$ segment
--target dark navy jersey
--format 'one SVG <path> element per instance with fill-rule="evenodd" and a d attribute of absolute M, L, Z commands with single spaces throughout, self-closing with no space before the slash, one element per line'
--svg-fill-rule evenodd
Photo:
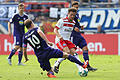
<path fill-rule="evenodd" d="M 20 14 L 16 14 L 10 19 L 10 23 L 13 23 L 14 25 L 14 31 L 13 35 L 16 35 L 14 36 L 18 35 L 23 36 L 25 32 L 24 29 L 24 21 L 29 18 L 28 17 L 26 14 L 23 14 L 23 16 L 18 15 Z"/>
<path fill-rule="evenodd" d="M 75 23 L 76 21 L 75 27 L 78 27 L 80 30 L 79 18 L 79 14 L 77 13 L 74 19 Z"/>
<path fill-rule="evenodd" d="M 79 14 L 77 13 L 74 19 L 75 23 L 74 28 L 76 27 L 80 29 L 80 25 L 78 21 L 79 21 Z M 71 36 L 78 36 L 76 35 L 80 36 L 82 34 L 79 32 L 77 32 L 73 29 Z"/>
<path fill-rule="evenodd" d="M 42 54 L 46 52 L 46 50 L 47 52 L 49 48 L 50 48 L 47 44 L 45 40 L 39 35 L 38 30 L 40 28 L 34 28 L 30 30 L 26 33 L 25 34 L 23 38 L 23 47 L 26 47 L 28 42 L 30 45 L 31 47 L 32 45 L 32 49 L 33 48 L 35 53 L 37 57 Z"/>
<path fill-rule="evenodd" d="M 70 42 L 73 42 L 77 47 L 78 45 L 80 49 L 81 47 L 81 49 L 86 46 L 87 46 L 87 43 L 85 39 L 84 40 L 84 36 L 83 38 L 80 32 L 77 32 L 73 29 L 70 40 L 72 41 Z M 79 18 L 79 14 L 77 13 L 74 19 L 74 20 L 76 23 L 74 27 L 74 28 L 77 27 L 80 29 Z"/>

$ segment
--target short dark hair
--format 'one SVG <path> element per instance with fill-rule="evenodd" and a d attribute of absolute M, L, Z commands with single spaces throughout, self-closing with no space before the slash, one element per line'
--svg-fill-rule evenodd
<path fill-rule="evenodd" d="M 68 13 L 73 12 L 77 12 L 77 9 L 73 7 L 68 9 Z"/>
<path fill-rule="evenodd" d="M 77 5 L 79 5 L 79 2 L 77 1 L 73 1 L 72 4 L 72 6 Z"/>
<path fill-rule="evenodd" d="M 24 21 L 24 24 L 28 30 L 31 26 L 32 22 L 32 20 L 28 19 Z"/>
<path fill-rule="evenodd" d="M 23 6 L 24 8 L 24 4 L 23 3 L 19 3 L 18 6 L 18 7 L 22 7 Z"/>

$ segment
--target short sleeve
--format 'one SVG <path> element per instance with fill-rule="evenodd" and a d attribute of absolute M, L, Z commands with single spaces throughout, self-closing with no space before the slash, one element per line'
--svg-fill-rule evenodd
<path fill-rule="evenodd" d="M 26 13 L 26 19 L 29 19 L 27 18 L 31 19 L 29 17 Z"/>
<path fill-rule="evenodd" d="M 55 28 L 60 29 L 63 25 L 63 19 L 59 19 L 55 27 Z"/>
<path fill-rule="evenodd" d="M 13 23 L 15 20 L 15 15 L 8 21 L 11 23 Z"/>

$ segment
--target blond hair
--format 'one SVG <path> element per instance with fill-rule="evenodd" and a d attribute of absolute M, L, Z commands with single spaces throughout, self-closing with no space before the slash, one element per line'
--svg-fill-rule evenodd
<path fill-rule="evenodd" d="M 24 4 L 23 3 L 19 3 L 18 6 L 18 7 L 22 7 L 23 6 L 24 8 Z"/>
<path fill-rule="evenodd" d="M 77 1 L 73 1 L 72 4 L 72 6 L 77 5 L 79 5 L 79 2 Z"/>

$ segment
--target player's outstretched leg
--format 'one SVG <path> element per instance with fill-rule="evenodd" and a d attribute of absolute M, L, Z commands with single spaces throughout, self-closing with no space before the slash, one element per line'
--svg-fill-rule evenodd
<path fill-rule="evenodd" d="M 73 56 L 68 54 L 64 54 L 65 57 L 72 62 L 79 64 L 81 66 L 85 69 L 86 68 L 88 64 L 88 60 L 85 60 L 87 61 L 83 63 L 78 60 L 78 59 Z M 66 57 L 66 55 L 67 55 L 67 56 Z"/>
<path fill-rule="evenodd" d="M 58 58 L 57 62 L 56 60 L 54 66 L 53 65 L 53 70 L 56 74 L 57 73 L 59 72 L 59 68 L 62 61 L 66 59 L 64 58 Z"/>
<path fill-rule="evenodd" d="M 82 65 L 81 67 L 80 65 L 75 63 L 78 69 L 78 73 L 81 77 L 81 75 L 83 71 Z M 75 57 L 80 61 L 79 57 L 77 53 L 76 52 L 73 56 Z"/>

